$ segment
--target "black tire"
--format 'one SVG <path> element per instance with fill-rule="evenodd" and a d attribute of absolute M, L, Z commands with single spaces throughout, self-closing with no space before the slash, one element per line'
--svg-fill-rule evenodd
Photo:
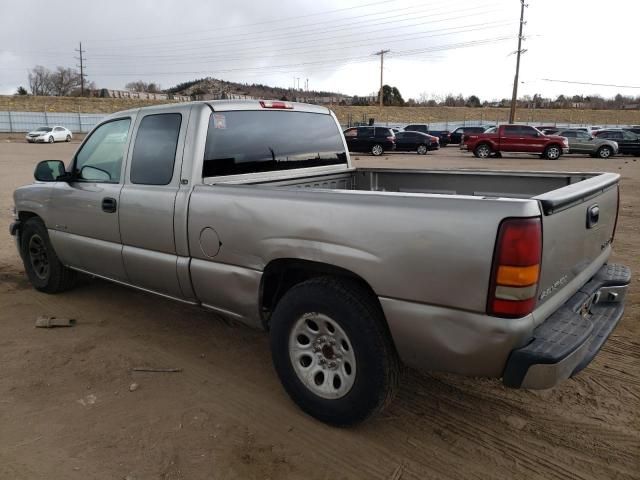
<path fill-rule="evenodd" d="M 349 280 L 330 277 L 321 277 L 305 281 L 291 288 L 278 303 L 272 316 L 270 338 L 273 363 L 284 388 L 292 399 L 303 411 L 321 421 L 336 426 L 347 426 L 359 423 L 382 410 L 392 399 L 397 386 L 399 374 L 399 361 L 384 322 L 383 314 L 375 298 L 358 284 Z M 293 338 L 292 331 L 306 315 L 325 315 L 343 330 L 352 346 L 352 353 L 355 359 L 351 388 L 339 398 L 324 398 L 305 385 L 296 372 L 290 353 L 290 343 Z M 311 353 L 319 358 L 324 352 L 324 346 L 320 354 Z M 333 374 L 328 370 L 327 377 Z"/>
<path fill-rule="evenodd" d="M 382 145 L 378 144 L 374 144 L 371 149 L 371 151 L 372 155 L 377 156 L 379 156 L 383 154 L 384 153 L 384 149 Z"/>
<path fill-rule="evenodd" d="M 598 149 L 597 154 L 598 157 L 604 159 L 611 158 L 609 157 L 613 156 L 613 152 L 612 148 L 606 145 L 603 145 Z"/>
<path fill-rule="evenodd" d="M 561 157 L 562 153 L 562 152 L 561 148 L 557 145 L 550 145 L 545 149 L 544 154 L 543 154 L 545 159 L 550 160 L 557 160 Z"/>
<path fill-rule="evenodd" d="M 47 230 L 41 219 L 37 218 L 31 218 L 25 222 L 20 232 L 21 254 L 26 273 L 30 282 L 37 290 L 47 293 L 58 293 L 73 288 L 77 276 L 76 272 L 65 267 L 59 260 L 51 244 Z"/>
<path fill-rule="evenodd" d="M 49 136 L 48 141 L 48 143 L 54 143 L 54 138 L 53 136 Z"/>
<path fill-rule="evenodd" d="M 71 138 L 70 134 L 69 136 L 68 134 L 66 137 L 66 141 L 65 139 L 66 142 L 70 142 Z"/>
<path fill-rule="evenodd" d="M 417 148 L 417 154 L 422 155 L 427 155 L 428 151 L 428 147 L 425 145 L 419 145 Z"/>
<path fill-rule="evenodd" d="M 488 158 L 492 154 L 492 150 L 490 146 L 486 143 L 482 143 L 478 145 L 477 145 L 473 152 L 474 156 L 478 158 Z"/>

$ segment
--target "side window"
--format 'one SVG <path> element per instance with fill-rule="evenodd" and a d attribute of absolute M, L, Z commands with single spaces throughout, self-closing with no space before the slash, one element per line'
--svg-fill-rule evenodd
<path fill-rule="evenodd" d="M 182 117 L 180 113 L 170 113 L 168 114 L 157 114 L 145 116 L 138 127 L 133 150 L 130 175 L 130 179 L 133 184 L 157 185 L 165 185 L 170 184 L 173 174 L 176 152 Z"/>
<path fill-rule="evenodd" d="M 131 121 L 129 117 L 104 123 L 96 129 L 82 147 L 75 157 L 74 174 L 77 179 L 95 182 L 105 182 L 116 183 L 120 182 L 121 169 Z"/>
<path fill-rule="evenodd" d="M 622 132 L 623 136 L 624 139 L 633 141 L 637 139 L 637 135 L 627 131 L 623 131 L 625 132 Z"/>
<path fill-rule="evenodd" d="M 521 136 L 530 137 L 537 137 L 538 131 L 532 127 L 526 126 L 521 126 L 520 128 L 520 132 Z"/>
<path fill-rule="evenodd" d="M 562 136 L 569 138 L 582 138 L 583 136 L 577 132 L 573 131 L 566 131 L 564 132 L 560 132 L 559 135 Z"/>
<path fill-rule="evenodd" d="M 373 135 L 373 129 L 369 127 L 358 127 L 357 130 L 357 136 L 360 137 L 365 138 Z"/>
<path fill-rule="evenodd" d="M 508 126 L 504 126 L 504 135 L 506 136 L 513 137 L 520 136 L 520 130 L 519 126 L 515 126 L 507 125 Z"/>

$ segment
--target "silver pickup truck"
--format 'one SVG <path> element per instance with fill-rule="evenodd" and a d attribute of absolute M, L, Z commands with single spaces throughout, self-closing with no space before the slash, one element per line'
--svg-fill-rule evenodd
<path fill-rule="evenodd" d="M 30 282 L 41 292 L 56 293 L 71 288 L 78 271 L 208 309 L 269 332 L 274 366 L 288 394 L 307 413 L 336 426 L 358 423 L 381 409 L 392 396 L 402 363 L 416 368 L 498 378 L 511 388 L 549 388 L 580 371 L 592 360 L 622 316 L 630 272 L 625 266 L 609 264 L 619 205 L 617 173 L 502 172 L 353 168 L 337 119 L 324 107 L 275 101 L 182 103 L 116 112 L 92 130 L 67 166 L 57 159 L 40 162 L 35 170 L 35 183 L 15 190 L 15 220 L 11 227 Z"/>

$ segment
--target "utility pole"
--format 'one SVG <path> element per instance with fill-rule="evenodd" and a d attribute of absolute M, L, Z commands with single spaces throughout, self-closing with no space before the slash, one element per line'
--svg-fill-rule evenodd
<path fill-rule="evenodd" d="M 388 50 L 380 50 L 379 52 L 375 52 L 374 55 L 380 55 L 380 81 L 379 100 L 379 105 L 381 110 L 383 107 L 383 64 L 384 54 L 390 52 L 390 50 L 386 49 Z"/>
<path fill-rule="evenodd" d="M 84 70 L 84 63 L 85 57 L 84 59 L 83 53 L 87 52 L 82 50 L 82 44 L 80 41 L 79 45 L 79 49 L 74 50 L 78 52 L 79 52 L 79 57 L 75 58 L 78 59 L 80 63 L 79 67 L 80 69 L 81 91 L 81 96 L 84 96 L 84 86 L 86 73 L 85 75 Z"/>
<path fill-rule="evenodd" d="M 509 123 L 514 123 L 515 119 L 515 115 L 517 98 L 518 81 L 519 77 L 520 58 L 522 51 L 521 45 L 523 37 L 522 33 L 524 22 L 524 8 L 529 5 L 524 4 L 524 0 L 520 0 L 521 5 L 520 22 L 519 26 L 518 43 L 518 48 L 516 52 L 517 55 L 516 68 L 514 80 L 512 98 L 510 111 L 509 118 Z"/>

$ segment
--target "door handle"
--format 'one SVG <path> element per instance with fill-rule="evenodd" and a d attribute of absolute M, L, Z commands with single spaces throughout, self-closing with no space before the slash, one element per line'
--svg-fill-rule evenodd
<path fill-rule="evenodd" d="M 117 208 L 117 202 L 115 198 L 109 197 L 105 197 L 102 201 L 102 209 L 103 211 L 108 213 L 112 213 L 116 212 Z"/>

